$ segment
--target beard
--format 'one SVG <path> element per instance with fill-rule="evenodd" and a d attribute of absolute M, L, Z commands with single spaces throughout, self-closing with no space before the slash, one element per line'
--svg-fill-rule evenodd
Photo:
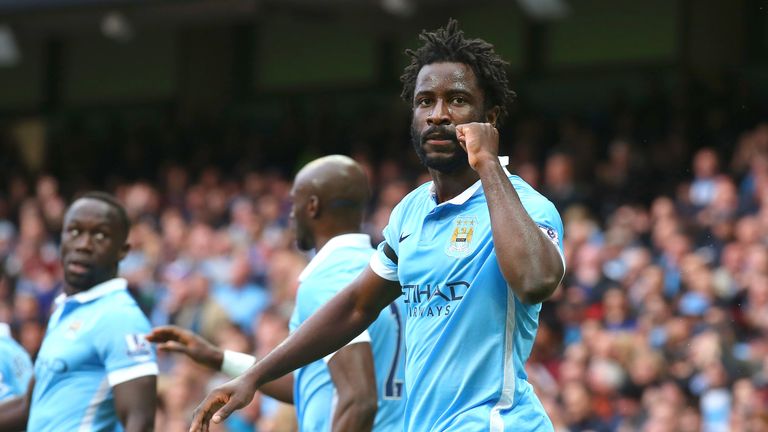
<path fill-rule="evenodd" d="M 294 220 L 291 227 L 295 237 L 296 245 L 300 251 L 311 251 L 315 247 L 313 238 L 309 230 Z"/>
<path fill-rule="evenodd" d="M 441 126 L 432 126 L 426 130 L 423 134 L 419 134 L 413 127 L 411 130 L 411 139 L 413 147 L 422 164 L 428 168 L 446 174 L 450 174 L 464 169 L 469 167 L 468 156 L 466 152 L 459 143 L 453 127 Z M 454 144 L 454 150 L 450 153 L 441 153 L 438 155 L 428 155 L 424 147 L 426 139 L 426 136 L 435 133 L 439 133 L 442 139 L 451 140 Z"/>
<path fill-rule="evenodd" d="M 470 168 L 468 159 L 468 155 L 464 149 L 459 143 L 454 125 L 432 125 L 425 130 L 420 134 L 413 125 L 411 128 L 411 139 L 414 149 L 422 164 L 429 168 L 445 174 L 450 174 L 465 170 Z M 435 155 L 428 155 L 424 147 L 428 135 L 438 135 L 439 139 L 449 140 L 453 142 L 454 150 L 450 153 L 442 153 Z M 480 117 L 469 122 L 484 122 L 484 119 Z"/>

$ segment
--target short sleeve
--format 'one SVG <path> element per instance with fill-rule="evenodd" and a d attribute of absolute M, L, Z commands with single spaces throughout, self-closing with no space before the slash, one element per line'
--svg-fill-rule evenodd
<path fill-rule="evenodd" d="M 529 197 L 523 200 L 524 207 L 530 216 L 539 228 L 556 247 L 563 261 L 565 267 L 563 248 L 563 224 L 560 216 L 557 210 L 553 204 L 543 196 L 536 194 Z"/>
<path fill-rule="evenodd" d="M 21 349 L 16 350 L 10 350 L 3 352 L 0 367 L 0 401 L 14 397 L 25 395 L 32 375 L 32 363 L 27 353 Z"/>
<path fill-rule="evenodd" d="M 144 336 L 151 330 L 149 322 L 137 306 L 133 305 L 125 305 L 104 314 L 99 323 L 101 329 L 94 341 L 99 357 L 102 361 L 111 387 L 141 377 L 151 375 L 157 375 L 158 371 L 154 349 Z"/>
<path fill-rule="evenodd" d="M 4 358 L 0 364 L 0 401 L 11 398 L 18 395 L 15 388 L 8 366 Z"/>
<path fill-rule="evenodd" d="M 400 230 L 401 225 L 400 221 L 401 205 L 397 205 L 393 210 L 390 216 L 389 222 L 382 232 L 384 239 L 378 246 L 370 261 L 370 267 L 376 274 L 385 279 L 391 281 L 398 281 L 398 276 L 397 271 L 398 267 L 397 262 L 385 253 L 385 248 L 388 246 L 395 256 L 399 256 Z"/>
<path fill-rule="evenodd" d="M 384 279 L 391 281 L 399 281 L 397 271 L 398 267 L 396 263 L 384 252 L 384 248 L 388 246 L 387 240 L 381 242 L 377 248 L 377 250 L 372 256 L 369 264 L 372 270 L 378 275 Z"/>
<path fill-rule="evenodd" d="M 324 357 L 323 359 L 326 364 L 329 363 L 334 356 L 345 347 L 359 343 L 371 343 L 371 337 L 369 331 L 365 330 L 345 345 L 345 346 L 334 352 Z"/>

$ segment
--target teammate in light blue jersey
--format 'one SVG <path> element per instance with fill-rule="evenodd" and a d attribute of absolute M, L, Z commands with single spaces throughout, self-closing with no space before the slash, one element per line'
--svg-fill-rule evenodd
<path fill-rule="evenodd" d="M 32 363 L 28 353 L 13 338 L 8 324 L 0 322 L 0 403 L 5 400 L 15 397 L 21 397 L 26 394 L 32 374 Z"/>
<path fill-rule="evenodd" d="M 553 431 L 553 427 L 526 378 L 524 367 L 537 331 L 540 304 L 554 292 L 564 273 L 561 219 L 550 202 L 517 177 L 510 175 L 498 157 L 499 136 L 496 128 L 514 94 L 509 88 L 504 63 L 486 41 L 465 38 L 454 19 L 445 28 L 421 34 L 422 48 L 407 51 L 412 61 L 403 74 L 403 96 L 412 106 L 412 141 L 417 154 L 434 180 L 416 189 L 396 207 L 384 232 L 385 239 L 363 273 L 308 320 L 279 347 L 241 377 L 214 390 L 199 406 L 191 431 L 206 430 L 210 420 L 216 424 L 250 399 L 252 392 L 270 380 L 340 347 L 373 321 L 399 295 L 406 305 L 406 409 L 403 430 L 410 432 L 454 431 Z"/>
<path fill-rule="evenodd" d="M 16 430 L 28 416 L 27 430 L 38 432 L 69 431 L 145 431 L 153 429 L 156 404 L 156 384 L 157 366 L 152 346 L 144 339 L 150 328 L 149 322 L 127 290 L 127 280 L 116 278 L 119 262 L 130 248 L 126 242 L 129 224 L 125 211 L 112 196 L 102 193 L 89 193 L 74 202 L 65 215 L 61 246 L 61 256 L 64 272 L 64 293 L 57 297 L 55 310 L 49 320 L 47 331 L 35 363 L 31 396 L 0 407 L 0 430 Z"/>
<path fill-rule="evenodd" d="M 403 393 L 403 376 L 402 319 L 403 311 L 401 302 L 394 302 L 360 335 L 349 343 L 369 343 L 373 359 L 375 382 L 364 383 L 360 382 L 349 384 L 361 387 L 361 392 L 367 384 L 377 394 L 378 408 L 373 430 L 397 432 L 402 431 L 404 402 Z M 300 285 L 297 294 L 296 306 L 290 322 L 291 333 L 296 329 L 366 268 L 374 252 L 367 234 L 344 234 L 332 238 L 319 252 L 300 276 Z M 316 361 L 296 371 L 294 390 L 298 420 L 302 431 L 330 431 L 334 404 L 338 404 L 338 398 L 326 363 L 330 363 L 336 354 L 332 354 L 321 361 Z"/>
<path fill-rule="evenodd" d="M 531 351 L 537 329 L 540 304 L 524 302 L 510 290 L 499 267 L 487 203 L 480 181 L 452 199 L 442 203 L 436 201 L 434 182 L 429 182 L 410 193 L 394 210 L 384 231 L 385 241 L 370 264 L 380 276 L 401 283 L 406 312 L 406 380 L 409 394 L 420 395 L 408 399 L 406 406 L 406 431 L 484 430 L 484 425 L 492 430 L 545 430 L 551 426 L 526 377 L 524 365 Z M 536 224 L 557 247 L 561 249 L 562 223 L 553 205 L 518 177 L 507 173 L 525 209 Z M 394 262 L 384 250 L 389 244 L 398 261 Z"/>
<path fill-rule="evenodd" d="M 403 430 L 403 362 L 404 354 L 402 332 L 403 306 L 401 301 L 394 301 L 378 314 L 370 326 L 337 351 L 260 388 L 267 395 L 295 404 L 300 432 L 356 431 L 399 432 Z M 374 253 L 369 235 L 358 233 L 369 194 L 366 177 L 361 168 L 352 159 L 342 156 L 328 156 L 310 163 L 297 174 L 292 193 L 294 203 L 292 213 L 298 246 L 305 250 L 318 248 L 318 252 L 300 276 L 295 308 L 290 323 L 291 332 L 297 331 L 306 320 L 351 282 L 366 268 Z M 256 361 L 252 357 L 230 352 L 221 352 L 190 332 L 174 327 L 163 327 L 154 330 L 149 339 L 160 344 L 160 349 L 185 353 L 198 362 L 238 376 Z"/>

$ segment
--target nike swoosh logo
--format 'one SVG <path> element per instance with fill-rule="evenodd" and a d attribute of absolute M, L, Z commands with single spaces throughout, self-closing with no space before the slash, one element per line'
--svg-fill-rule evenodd
<path fill-rule="evenodd" d="M 410 233 L 405 235 L 401 234 L 399 239 L 399 243 L 402 242 L 410 236 L 411 235 Z"/>

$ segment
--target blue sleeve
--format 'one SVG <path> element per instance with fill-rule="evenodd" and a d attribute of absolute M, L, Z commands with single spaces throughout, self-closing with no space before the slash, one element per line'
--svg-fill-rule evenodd
<path fill-rule="evenodd" d="M 33 367 L 29 355 L 20 346 L 18 349 L 10 350 L 1 350 L 2 360 L 0 360 L 0 401 L 14 397 L 25 395 L 32 375 Z"/>
<path fill-rule="evenodd" d="M 111 388 L 123 382 L 149 375 L 157 375 L 157 367 L 154 349 L 144 336 L 152 329 L 148 320 L 136 305 L 127 302 L 105 312 L 99 322 L 100 331 L 96 336 L 94 342 L 99 358 L 104 366 Z"/>
<path fill-rule="evenodd" d="M 0 363 L 0 401 L 11 398 L 18 395 L 17 390 L 11 376 L 9 365 L 6 358 L 6 353 L 2 352 L 3 359 Z"/>
<path fill-rule="evenodd" d="M 562 258 L 563 254 L 563 242 L 562 244 L 564 230 L 561 218 L 557 210 L 553 204 L 543 196 L 536 193 L 521 193 L 521 199 L 526 210 L 530 216 L 537 225 L 558 248 Z"/>
<path fill-rule="evenodd" d="M 526 189 L 522 190 L 518 189 L 521 200 L 525 208 L 529 215 L 539 228 L 557 248 L 565 269 L 565 261 L 563 249 L 563 224 L 559 213 L 553 204 L 542 195 L 531 189 Z M 523 304 L 516 296 L 515 300 L 518 305 L 516 310 L 521 311 L 525 311 L 525 315 L 517 314 L 517 324 L 524 338 L 528 338 L 532 340 L 535 336 L 538 325 L 538 317 L 541 306 L 540 304 Z"/>
<path fill-rule="evenodd" d="M 387 225 L 384 228 L 382 232 L 385 241 L 393 250 L 399 256 L 399 238 L 402 224 L 401 221 L 401 205 L 397 205 L 392 211 Z"/>
<path fill-rule="evenodd" d="M 402 224 L 401 221 L 401 203 L 394 208 L 390 216 L 389 222 L 382 231 L 384 239 L 378 246 L 370 262 L 371 269 L 380 276 L 385 279 L 392 281 L 398 281 L 397 272 L 398 268 L 398 264 L 389 257 L 383 250 L 387 244 L 396 255 L 399 256 L 400 232 Z"/>

